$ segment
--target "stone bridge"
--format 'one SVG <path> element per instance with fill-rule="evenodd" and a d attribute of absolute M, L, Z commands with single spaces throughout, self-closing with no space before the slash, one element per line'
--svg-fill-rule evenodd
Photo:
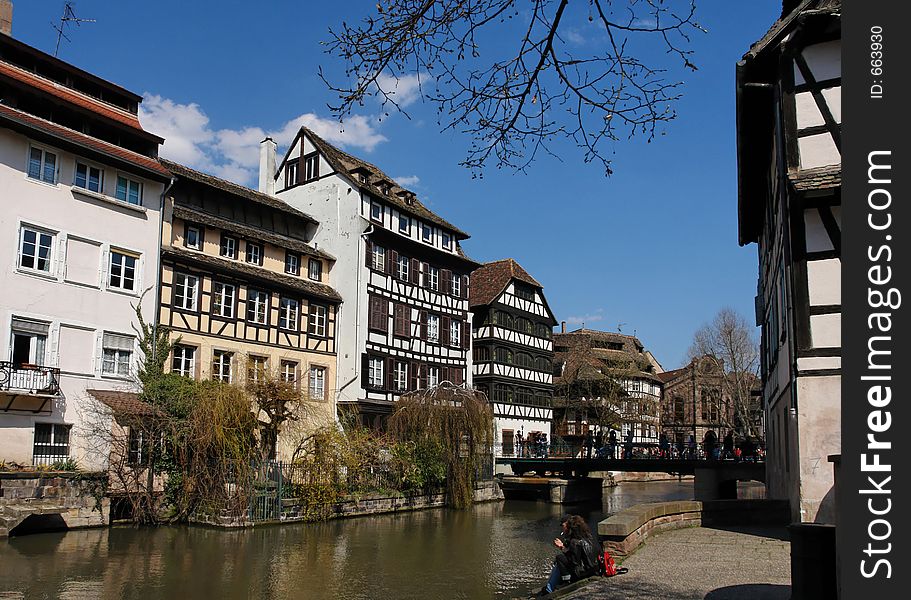
<path fill-rule="evenodd" d="M 103 495 L 106 475 L 102 473 L 86 473 L 29 471 L 25 472 L 0 472 L 0 537 L 38 531 L 58 530 L 82 527 L 104 526 L 108 524 L 110 500 Z"/>

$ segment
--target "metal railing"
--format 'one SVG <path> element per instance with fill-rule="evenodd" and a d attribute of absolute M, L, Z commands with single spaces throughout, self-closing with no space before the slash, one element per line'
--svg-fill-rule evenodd
<path fill-rule="evenodd" d="M 59 380 L 60 372 L 59 368 L 34 365 L 18 364 L 8 361 L 1 361 L 0 366 L 0 391 L 14 391 L 20 393 L 39 395 L 57 395 L 59 391 Z"/>
<path fill-rule="evenodd" d="M 498 443 L 494 445 L 495 456 L 499 458 L 527 458 L 531 459 L 550 458 L 603 459 L 646 459 L 650 460 L 663 459 L 739 461 L 748 462 L 760 462 L 764 460 L 764 451 L 760 448 L 741 448 L 740 452 L 724 451 L 721 445 L 706 451 L 704 444 L 698 443 L 694 446 L 681 448 L 673 444 L 668 448 L 662 448 L 656 443 L 634 443 L 630 444 L 619 442 L 615 445 L 605 444 L 600 446 L 592 445 L 591 450 L 585 443 L 575 443 L 560 442 L 549 444 L 532 443 L 514 444 L 506 444 Z"/>

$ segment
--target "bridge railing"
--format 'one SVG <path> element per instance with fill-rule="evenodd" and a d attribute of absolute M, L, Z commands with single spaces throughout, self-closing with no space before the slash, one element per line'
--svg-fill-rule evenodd
<path fill-rule="evenodd" d="M 764 455 L 759 449 L 749 454 L 742 452 L 738 454 L 725 452 L 719 447 L 707 451 L 703 444 L 680 448 L 672 444 L 669 448 L 662 448 L 656 443 L 619 443 L 615 445 L 605 444 L 599 447 L 594 444 L 590 447 L 583 443 L 571 444 L 563 442 L 551 444 L 532 443 L 514 444 L 494 443 L 494 455 L 499 459 L 519 458 L 530 459 L 553 458 L 596 459 L 652 459 L 713 460 L 756 462 L 764 461 Z"/>

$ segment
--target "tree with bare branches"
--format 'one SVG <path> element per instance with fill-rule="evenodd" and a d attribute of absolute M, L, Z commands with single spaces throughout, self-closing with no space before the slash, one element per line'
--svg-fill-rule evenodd
<path fill-rule="evenodd" d="M 765 436 L 758 428 L 759 418 L 762 409 L 761 404 L 754 402 L 751 392 L 757 385 L 759 365 L 759 349 L 754 332 L 746 318 L 728 306 L 718 312 L 711 322 L 704 325 L 696 331 L 689 352 L 689 358 L 710 357 L 720 366 L 724 373 L 722 380 L 722 397 L 730 399 L 733 405 L 734 422 L 727 425 L 737 430 L 740 435 L 758 437 Z"/>
<path fill-rule="evenodd" d="M 611 174 L 610 146 L 621 139 L 642 135 L 650 142 L 676 114 L 674 106 L 680 95 L 681 81 L 668 79 L 671 69 L 694 70 L 690 35 L 704 30 L 695 19 L 695 0 L 419 0 L 379 0 L 375 15 L 366 16 L 360 24 L 331 29 L 326 52 L 346 61 L 345 81 L 333 84 L 321 69 L 320 75 L 339 100 L 330 107 L 341 121 L 371 97 L 379 99 L 384 109 L 405 112 L 403 98 L 396 90 L 403 79 L 416 77 L 421 96 L 436 106 L 441 129 L 460 131 L 469 135 L 472 143 L 462 164 L 477 174 L 491 161 L 499 168 L 526 169 L 540 152 L 552 153 L 551 144 L 558 138 L 570 138 L 582 151 L 586 162 L 598 161 Z"/>

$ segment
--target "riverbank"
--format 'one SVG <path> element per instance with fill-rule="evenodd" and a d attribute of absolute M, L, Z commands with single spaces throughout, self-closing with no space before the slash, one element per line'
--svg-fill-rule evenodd
<path fill-rule="evenodd" d="M 778 526 L 745 527 L 695 527 L 664 532 L 649 538 L 635 553 L 625 559 L 621 565 L 629 569 L 628 573 L 610 578 L 594 578 L 580 587 L 550 596 L 564 600 L 737 600 L 788 600 L 791 592 L 790 561 L 790 545 L 786 528 Z"/>

